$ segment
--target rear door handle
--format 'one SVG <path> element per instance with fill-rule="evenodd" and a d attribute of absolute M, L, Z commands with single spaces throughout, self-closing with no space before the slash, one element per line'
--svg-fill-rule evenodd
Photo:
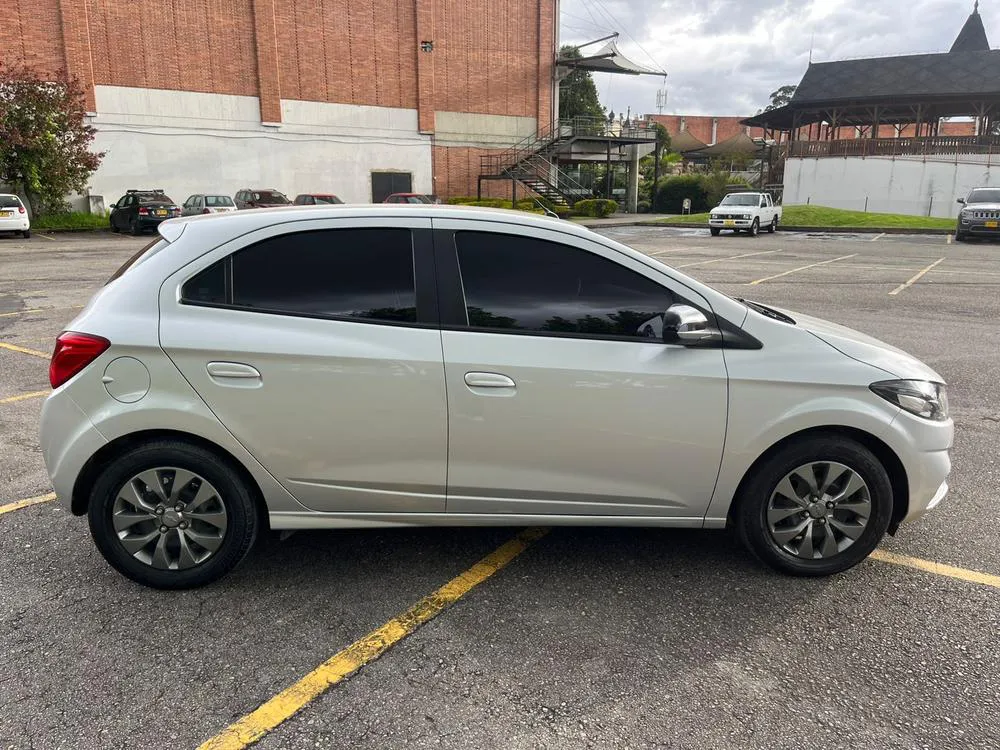
<path fill-rule="evenodd" d="M 249 365 L 243 363 L 229 362 L 209 362 L 206 367 L 208 374 L 214 378 L 235 379 L 261 379 L 261 374 L 257 369 Z"/>
<path fill-rule="evenodd" d="M 484 372 L 468 372 L 465 376 L 465 382 L 469 387 L 480 388 L 515 388 L 516 384 L 514 380 L 503 374 Z"/>

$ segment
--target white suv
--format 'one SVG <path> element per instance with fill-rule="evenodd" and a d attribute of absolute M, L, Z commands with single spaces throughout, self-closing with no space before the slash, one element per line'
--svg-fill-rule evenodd
<path fill-rule="evenodd" d="M 0 232 L 13 232 L 21 234 L 26 239 L 31 237 L 30 220 L 26 208 L 18 196 L 13 194 L 0 194 Z"/>
<path fill-rule="evenodd" d="M 171 220 L 159 225 L 160 238 L 124 266 L 59 337 L 50 370 L 54 391 L 43 407 L 41 434 L 44 456 L 57 496 L 74 514 L 87 514 L 96 544 L 112 566 L 137 581 L 165 589 L 199 585 L 219 577 L 240 561 L 260 530 L 431 525 L 557 524 L 721 528 L 734 524 L 752 551 L 769 564 L 793 575 L 826 575 L 857 564 L 903 521 L 918 517 L 945 497 L 953 431 L 941 376 L 905 353 L 842 327 L 728 297 L 634 250 L 573 224 L 508 212 L 453 207 L 379 205 L 288 208 Z"/>

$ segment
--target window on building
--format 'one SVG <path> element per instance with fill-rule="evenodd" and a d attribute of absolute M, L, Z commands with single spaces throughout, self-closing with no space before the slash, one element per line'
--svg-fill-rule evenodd
<path fill-rule="evenodd" d="M 455 236 L 470 326 L 501 331 L 525 331 L 594 336 L 652 338 L 662 327 L 662 314 L 678 300 L 667 288 L 616 263 L 584 250 L 548 241 L 513 235 L 462 231 Z"/>

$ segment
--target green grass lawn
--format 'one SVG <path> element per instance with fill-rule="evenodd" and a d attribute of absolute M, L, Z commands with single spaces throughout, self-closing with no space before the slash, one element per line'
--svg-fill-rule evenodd
<path fill-rule="evenodd" d="M 32 230 L 42 231 L 57 230 L 82 230 L 109 229 L 108 217 L 103 214 L 94 214 L 83 212 L 69 212 L 71 213 L 48 214 L 38 217 L 32 218 L 31 223 Z"/>
<path fill-rule="evenodd" d="M 781 226 L 786 227 L 853 228 L 869 230 L 888 229 L 955 229 L 955 219 L 851 211 L 812 205 L 799 205 L 797 206 L 784 206 Z M 660 220 L 664 223 L 685 223 L 707 225 L 709 214 L 703 213 Z"/>

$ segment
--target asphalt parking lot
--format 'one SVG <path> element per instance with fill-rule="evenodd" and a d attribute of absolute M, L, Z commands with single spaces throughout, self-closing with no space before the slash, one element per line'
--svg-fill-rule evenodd
<path fill-rule="evenodd" d="M 376 660 L 324 692 L 259 739 L 262 748 L 943 748 L 1000 748 L 1000 546 L 997 529 L 1000 448 L 1000 244 L 952 244 L 944 237 L 785 234 L 710 238 L 705 231 L 620 226 L 605 232 L 735 296 L 813 314 L 860 329 L 915 354 L 945 376 L 957 429 L 950 495 L 939 509 L 883 543 L 883 555 L 833 579 L 801 580 L 778 576 L 754 561 L 728 533 L 632 529 L 553 529 Z M 139 588 L 112 571 L 93 548 L 85 523 L 52 504 L 36 434 L 53 338 L 120 263 L 149 240 L 103 234 L 0 239 L 0 748 L 196 748 L 269 700 L 279 717 L 296 697 L 274 698 L 329 659 L 471 567 L 516 535 L 516 529 L 446 529 L 305 533 L 265 539 L 235 573 L 208 589 L 171 593 Z M 243 747 L 232 732 L 210 746 Z"/>

